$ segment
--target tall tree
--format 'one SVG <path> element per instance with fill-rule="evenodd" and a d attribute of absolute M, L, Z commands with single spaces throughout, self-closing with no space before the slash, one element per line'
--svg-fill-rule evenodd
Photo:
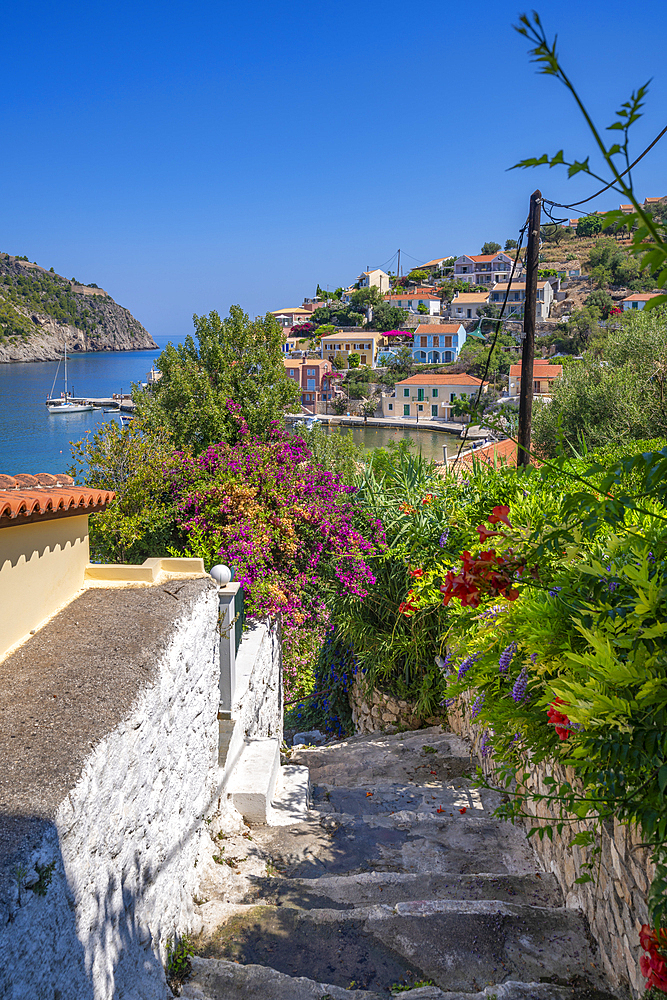
<path fill-rule="evenodd" d="M 484 243 L 481 249 L 480 253 L 483 255 L 490 255 L 498 253 L 501 249 L 501 244 L 491 241 L 489 241 Z"/>
<path fill-rule="evenodd" d="M 149 429 L 164 428 L 169 432 L 176 448 L 200 454 L 211 444 L 223 441 L 234 443 L 248 433 L 264 437 L 272 421 L 279 419 L 298 400 L 299 390 L 295 382 L 286 376 L 282 351 L 283 334 L 275 318 L 270 315 L 251 321 L 239 306 L 232 306 L 228 317 L 222 320 L 215 310 L 207 316 L 194 316 L 195 336 L 189 335 L 182 345 L 169 344 L 157 360 L 157 367 L 161 374 L 160 380 L 136 396 L 139 417 Z"/>

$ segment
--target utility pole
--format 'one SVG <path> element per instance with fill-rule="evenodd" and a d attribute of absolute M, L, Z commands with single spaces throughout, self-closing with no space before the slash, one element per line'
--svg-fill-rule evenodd
<path fill-rule="evenodd" d="M 400 277 L 400 257 L 401 251 L 399 247 L 398 251 L 397 272 L 397 278 Z"/>
<path fill-rule="evenodd" d="M 542 195 L 537 189 L 531 196 L 530 201 L 526 263 L 526 283 L 523 327 L 524 331 L 522 351 L 518 437 L 517 467 L 528 467 L 530 460 L 533 384 L 534 346 L 537 297 L 537 289 Z"/>

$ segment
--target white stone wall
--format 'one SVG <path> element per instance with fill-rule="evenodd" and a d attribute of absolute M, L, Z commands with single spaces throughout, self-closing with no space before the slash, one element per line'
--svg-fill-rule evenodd
<path fill-rule="evenodd" d="M 35 879 L 34 864 L 57 863 L 45 897 L 25 889 L 20 908 L 16 896 L 4 905 L 0 930 L 0 996 L 5 1000 L 150 1000 L 169 996 L 163 969 L 168 938 L 198 927 L 193 901 L 198 881 L 196 862 L 206 827 L 201 823 L 217 792 L 218 693 L 217 594 L 213 588 L 203 591 L 174 629 L 173 638 L 161 657 L 157 678 L 145 686 L 125 720 L 93 747 L 79 779 L 57 811 L 55 822 L 45 821 L 41 844 L 25 861 Z"/>

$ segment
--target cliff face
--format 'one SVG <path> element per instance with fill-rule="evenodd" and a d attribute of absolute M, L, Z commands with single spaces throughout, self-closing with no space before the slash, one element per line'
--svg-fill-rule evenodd
<path fill-rule="evenodd" d="M 158 349 L 152 337 L 127 309 L 117 304 L 103 289 L 78 284 L 25 260 L 0 254 L 0 363 L 54 360 L 62 355 L 64 341 L 69 352 Z"/>

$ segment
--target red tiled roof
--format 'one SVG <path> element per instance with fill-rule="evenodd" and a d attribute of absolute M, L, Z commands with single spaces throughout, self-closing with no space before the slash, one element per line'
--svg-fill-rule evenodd
<path fill-rule="evenodd" d="M 517 450 L 516 443 L 509 439 L 499 442 L 493 442 L 482 447 L 461 455 L 460 462 L 472 466 L 475 461 L 485 462 L 492 465 L 495 463 L 512 465 L 516 464 Z"/>
<path fill-rule="evenodd" d="M 494 254 L 486 255 L 464 255 L 469 259 L 475 262 L 490 262 L 494 260 L 498 257 L 502 255 L 507 256 L 504 251 L 499 251 Z"/>
<path fill-rule="evenodd" d="M 432 292 L 422 292 L 418 291 L 407 291 L 402 294 L 385 295 L 384 297 L 386 301 L 395 300 L 412 299 L 440 301 L 440 296 L 432 294 Z"/>
<path fill-rule="evenodd" d="M 534 376 L 547 377 L 555 378 L 562 375 L 563 369 L 563 365 L 550 364 L 546 362 L 534 362 L 533 371 Z M 510 370 L 509 374 L 512 376 L 521 376 L 522 364 L 520 361 L 519 363 L 510 365 Z"/>
<path fill-rule="evenodd" d="M 423 374 L 419 373 L 397 383 L 396 386 L 417 385 L 470 385 L 479 386 L 482 380 L 467 374 L 451 374 L 439 373 Z"/>
<path fill-rule="evenodd" d="M 449 324 L 419 324 L 416 329 L 415 333 L 456 333 L 460 329 L 461 323 L 451 323 Z"/>
<path fill-rule="evenodd" d="M 29 520 L 49 519 L 76 514 L 86 514 L 102 510 L 115 498 L 114 491 L 92 489 L 88 487 L 76 487 L 70 475 L 41 473 L 34 475 L 24 473 L 11 476 L 0 473 L 0 525 L 6 526 L 25 523 Z"/>
<path fill-rule="evenodd" d="M 621 301 L 647 301 L 654 297 L 659 295 L 662 293 L 634 293 L 627 296 Z"/>

